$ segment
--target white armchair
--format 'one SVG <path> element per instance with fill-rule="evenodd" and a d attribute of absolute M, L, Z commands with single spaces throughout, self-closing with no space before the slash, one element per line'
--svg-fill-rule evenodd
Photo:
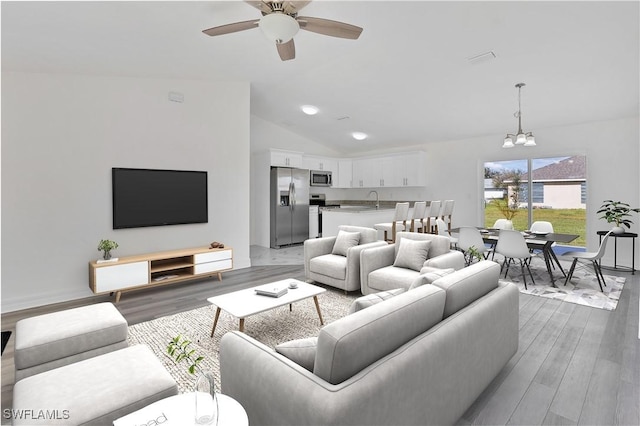
<path fill-rule="evenodd" d="M 370 228 L 344 225 L 339 227 L 339 236 L 311 239 L 304 241 L 304 262 L 306 278 L 347 291 L 361 290 L 360 278 L 360 254 L 364 249 L 373 247 L 386 246 L 386 242 L 377 240 L 378 234 L 377 230 Z M 360 234 L 357 238 L 348 238 L 356 236 L 352 233 Z"/>
<path fill-rule="evenodd" d="M 464 256 L 462 252 L 450 249 L 450 239 L 445 236 L 407 232 L 398 232 L 396 243 L 381 247 L 368 248 L 362 252 L 360 258 L 361 290 L 364 295 L 399 288 L 408 289 L 425 274 L 431 272 L 435 269 L 451 269 L 458 270 L 464 268 L 465 264 Z M 428 243 L 426 248 L 424 242 Z M 407 240 L 403 245 L 403 240 Z"/>

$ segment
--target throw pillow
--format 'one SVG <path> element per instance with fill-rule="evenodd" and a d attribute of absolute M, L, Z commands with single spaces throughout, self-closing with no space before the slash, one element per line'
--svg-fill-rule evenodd
<path fill-rule="evenodd" d="M 312 372 L 314 367 L 317 344 L 317 337 L 313 337 L 309 338 L 299 339 L 281 343 L 274 347 L 276 351 L 304 368 Z"/>
<path fill-rule="evenodd" d="M 363 309 L 381 302 L 395 296 L 396 295 L 405 292 L 403 288 L 395 289 L 371 294 L 357 298 L 350 306 L 348 313 L 349 314 L 359 311 Z"/>
<path fill-rule="evenodd" d="M 430 267 L 423 267 L 420 271 L 420 276 L 414 280 L 409 288 L 409 290 L 420 286 L 426 284 L 430 284 L 442 277 L 449 274 L 455 272 L 454 268 L 442 269 Z"/>
<path fill-rule="evenodd" d="M 431 242 L 429 241 L 418 241 L 406 238 L 401 238 L 399 244 L 399 248 L 393 266 L 400 267 L 420 271 L 427 258 L 429 249 Z"/>
<path fill-rule="evenodd" d="M 360 238 L 360 232 L 349 232 L 341 230 L 337 234 L 336 240 L 333 247 L 332 254 L 346 256 L 348 249 L 359 244 Z"/>

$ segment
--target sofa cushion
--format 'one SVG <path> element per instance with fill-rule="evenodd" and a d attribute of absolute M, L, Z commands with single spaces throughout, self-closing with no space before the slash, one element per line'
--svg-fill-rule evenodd
<path fill-rule="evenodd" d="M 298 339 L 278 344 L 275 348 L 276 351 L 309 371 L 313 371 L 316 354 L 317 342 L 317 337 L 312 337 L 308 338 Z"/>
<path fill-rule="evenodd" d="M 340 280 L 344 280 L 346 278 L 347 258 L 344 256 L 332 254 L 328 254 L 312 258 L 309 263 L 309 268 L 312 272 Z"/>
<path fill-rule="evenodd" d="M 391 290 L 375 293 L 359 297 L 351 303 L 348 313 L 350 314 L 374 305 L 397 295 L 405 291 L 403 288 L 399 288 Z"/>
<path fill-rule="evenodd" d="M 391 290 L 397 288 L 403 288 L 408 289 L 414 281 L 419 275 L 417 271 L 410 269 L 388 266 L 370 272 L 368 278 L 368 284 L 369 288 L 381 291 Z"/>
<path fill-rule="evenodd" d="M 313 373 L 329 383 L 338 384 L 351 377 L 366 367 L 389 354 L 412 339 L 421 334 L 442 320 L 445 298 L 445 293 L 442 289 L 432 286 L 422 286 L 412 291 L 403 293 L 370 307 L 351 314 L 323 327 L 318 337 L 318 345 Z"/>
<path fill-rule="evenodd" d="M 415 279 L 409 288 L 409 290 L 427 284 L 432 284 L 436 280 L 444 276 L 455 272 L 455 269 L 452 268 L 442 269 L 431 267 L 426 266 L 421 269 L 419 277 Z"/>
<path fill-rule="evenodd" d="M 393 266 L 400 267 L 420 271 L 428 255 L 431 242 L 429 241 L 417 241 L 405 238 L 405 239 L 400 240 L 398 249 Z"/>
<path fill-rule="evenodd" d="M 399 247 L 398 242 L 400 242 L 404 239 L 423 241 L 430 241 L 431 243 L 427 259 L 435 258 L 451 251 L 450 246 L 450 239 L 446 236 L 430 234 L 425 234 L 413 232 L 404 232 L 397 232 L 396 243 L 396 254 Z"/>
<path fill-rule="evenodd" d="M 347 256 L 347 250 L 350 248 L 358 245 L 360 240 L 360 232 L 349 232 L 340 230 L 337 236 L 332 250 L 332 254 L 336 255 Z"/>
<path fill-rule="evenodd" d="M 498 287 L 498 282 L 500 270 L 500 266 L 495 262 L 486 260 L 474 264 L 438 279 L 431 284 L 446 291 L 446 301 L 444 311 L 445 318 L 456 312 Z"/>

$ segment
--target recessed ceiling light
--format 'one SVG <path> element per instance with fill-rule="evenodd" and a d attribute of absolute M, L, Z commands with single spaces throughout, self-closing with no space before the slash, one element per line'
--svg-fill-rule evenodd
<path fill-rule="evenodd" d="M 352 135 L 353 138 L 357 140 L 363 140 L 367 138 L 369 136 L 365 133 L 361 132 L 353 132 Z"/>
<path fill-rule="evenodd" d="M 301 109 L 305 114 L 309 115 L 313 115 L 317 114 L 319 110 L 316 106 L 310 105 L 303 105 L 301 108 Z"/>

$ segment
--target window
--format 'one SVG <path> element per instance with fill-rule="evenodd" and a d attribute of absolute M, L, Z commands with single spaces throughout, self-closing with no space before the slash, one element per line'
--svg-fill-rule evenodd
<path fill-rule="evenodd" d="M 586 247 L 586 156 L 568 156 L 563 157 L 542 158 L 492 162 L 484 163 L 484 188 L 485 210 L 484 227 L 491 227 L 499 217 L 511 219 L 515 229 L 522 230 L 528 229 L 533 221 L 548 221 L 552 223 L 556 232 L 581 235 L 572 245 Z"/>

